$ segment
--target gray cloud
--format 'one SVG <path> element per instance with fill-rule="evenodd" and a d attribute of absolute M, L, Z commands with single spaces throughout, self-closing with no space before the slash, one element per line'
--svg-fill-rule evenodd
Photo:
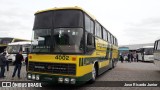
<path fill-rule="evenodd" d="M 117 37 L 120 44 L 122 45 L 127 44 L 144 43 L 153 42 L 156 38 L 160 36 L 160 14 L 158 11 L 160 1 L 158 0 L 121 0 L 123 1 L 115 0 L 119 3 L 115 3 L 115 1 L 110 0 L 97 1 L 73 0 L 60 0 L 62 1 L 56 0 L 49 0 L 45 1 L 33 0 L 22 1 L 24 0 L 1 0 L 0 7 L 0 37 L 5 36 L 9 36 L 22 38 L 26 38 L 30 39 L 34 20 L 34 13 L 35 11 L 53 7 L 64 6 L 68 5 L 69 6 L 76 5 L 80 6 L 90 12 L 93 12 L 90 14 L 97 15 L 98 19 L 104 26 Z M 96 8 L 94 7 L 97 6 Z"/>
<path fill-rule="evenodd" d="M 127 25 L 131 25 L 123 31 L 125 31 L 125 35 L 124 38 L 130 39 L 128 40 L 128 44 L 132 44 L 145 43 L 154 43 L 154 41 L 158 38 L 156 37 L 160 37 L 160 17 L 156 18 L 151 18 L 145 19 L 140 22 L 136 23 L 131 23 Z"/>
<path fill-rule="evenodd" d="M 0 15 L 0 37 L 15 37 L 24 38 L 23 36 L 27 35 L 30 36 L 31 36 L 32 27 L 33 23 L 33 16 L 34 16 L 33 14 L 28 12 L 27 10 L 25 11 L 20 8 L 14 7 L 10 7 L 5 9 L 0 9 L 1 14 Z M 23 34 L 24 34 L 26 35 L 22 35 Z M 20 33 L 21 32 L 23 33 Z M 27 40 L 27 37 L 26 38 Z"/>
<path fill-rule="evenodd" d="M 145 27 L 143 26 L 147 27 L 145 26 L 150 27 L 160 27 L 160 17 L 149 17 L 151 18 L 144 19 L 140 22 L 135 22 L 137 23 L 133 22 L 129 23 L 128 25 L 132 27 Z"/>

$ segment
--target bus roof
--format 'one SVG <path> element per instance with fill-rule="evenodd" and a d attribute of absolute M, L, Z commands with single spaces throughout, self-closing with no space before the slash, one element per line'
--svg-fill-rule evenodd
<path fill-rule="evenodd" d="M 117 50 L 129 51 L 129 47 L 119 47 L 119 49 Z"/>
<path fill-rule="evenodd" d="M 143 46 L 143 48 L 154 48 L 154 46 Z"/>
<path fill-rule="evenodd" d="M 9 39 L 7 38 L 12 39 L 17 39 L 26 41 L 30 41 L 26 39 L 17 38 L 13 37 L 0 37 L 0 39 Z"/>
<path fill-rule="evenodd" d="M 6 44 L 0 44 L 0 47 L 8 46 Z"/>
<path fill-rule="evenodd" d="M 75 6 L 73 7 L 56 7 L 48 9 L 38 11 L 34 14 L 36 14 L 49 11 L 60 10 L 65 10 L 70 9 L 81 10 L 82 11 L 91 17 L 91 18 L 99 23 L 100 23 L 94 16 L 80 7 L 79 6 Z M 110 31 L 109 33 L 111 34 L 116 38 Z M 103 28 L 105 28 L 104 25 Z M 108 31 L 107 28 L 106 30 Z M 101 25 L 102 25 L 102 24 L 101 23 Z"/>
<path fill-rule="evenodd" d="M 160 41 L 160 39 L 156 39 L 158 40 L 154 40 L 156 41 Z"/>
<path fill-rule="evenodd" d="M 48 9 L 38 11 L 34 14 L 37 14 L 43 12 L 49 11 L 60 10 L 71 9 L 80 10 L 84 12 L 90 16 L 91 18 L 95 20 L 95 17 L 81 8 L 81 7 L 76 6 L 74 7 L 56 7 Z"/>
<path fill-rule="evenodd" d="M 20 42 L 16 42 L 10 43 L 7 45 L 23 45 L 30 44 L 32 43 L 27 41 L 24 41 Z"/>

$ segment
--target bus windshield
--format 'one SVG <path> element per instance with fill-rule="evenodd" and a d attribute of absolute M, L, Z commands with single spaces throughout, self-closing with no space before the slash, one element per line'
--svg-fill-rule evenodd
<path fill-rule="evenodd" d="M 54 29 L 54 33 L 53 31 L 51 35 L 51 30 L 47 30 L 43 29 L 39 30 L 34 30 L 34 42 L 32 43 L 33 47 L 32 52 L 39 53 L 37 52 L 42 53 L 82 53 L 83 51 L 82 43 L 83 37 L 82 39 L 83 35 L 83 29 L 81 28 L 56 28 L 58 29 Z"/>
<path fill-rule="evenodd" d="M 55 46 L 54 48 L 54 52 L 60 52 L 60 50 L 63 52 L 68 53 L 66 52 L 71 53 L 81 53 L 83 52 L 82 49 L 83 51 L 82 47 L 83 49 L 82 44 L 83 44 L 82 42 L 83 38 L 82 40 L 83 35 L 82 37 L 83 33 L 83 29 L 79 28 L 59 28 L 54 30 L 54 34 L 53 35 L 54 39 L 55 43 L 54 41 Z"/>
<path fill-rule="evenodd" d="M 147 55 L 153 55 L 153 48 L 145 48 L 144 50 L 144 54 Z"/>
<path fill-rule="evenodd" d="M 21 45 L 10 45 L 7 47 L 7 51 L 9 54 L 14 53 L 18 53 L 20 51 L 21 47 Z"/>
<path fill-rule="evenodd" d="M 44 12 L 36 14 L 35 15 L 35 20 L 33 30 L 34 35 L 32 45 L 32 53 L 61 53 L 59 54 L 68 53 L 81 53 L 83 52 L 82 47 L 82 42 L 84 38 L 82 38 L 83 36 L 83 15 L 82 11 L 78 10 L 54 10 Z"/>

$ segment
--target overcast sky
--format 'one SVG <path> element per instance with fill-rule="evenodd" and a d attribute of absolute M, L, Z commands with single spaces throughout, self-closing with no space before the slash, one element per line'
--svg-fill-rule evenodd
<path fill-rule="evenodd" d="M 45 9 L 57 7 L 72 6 L 79 6 L 81 7 L 96 17 L 96 19 L 118 39 L 119 45 L 137 44 L 148 43 L 153 43 L 159 36 L 160 38 L 160 0 L 1 0 L 0 5 L 0 37 L 14 37 L 26 39 L 31 39 L 34 19 L 34 13 L 39 10 L 43 10 Z"/>

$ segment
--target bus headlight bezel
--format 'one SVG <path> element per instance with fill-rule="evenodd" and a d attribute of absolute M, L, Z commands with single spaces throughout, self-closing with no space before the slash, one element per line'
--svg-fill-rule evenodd
<path fill-rule="evenodd" d="M 63 81 L 64 81 L 62 77 L 59 77 L 58 79 L 58 83 L 63 83 Z"/>
<path fill-rule="evenodd" d="M 68 84 L 70 82 L 69 78 L 64 78 L 64 83 Z"/>
<path fill-rule="evenodd" d="M 36 79 L 36 75 L 34 74 L 32 74 L 32 80 L 35 80 Z"/>
<path fill-rule="evenodd" d="M 72 78 L 71 77 L 70 82 L 71 84 L 75 84 L 76 83 L 76 79 Z"/>
<path fill-rule="evenodd" d="M 31 74 L 27 74 L 27 78 L 30 79 L 32 79 L 32 75 Z"/>
<path fill-rule="evenodd" d="M 36 80 L 40 80 L 40 75 L 36 75 Z"/>

